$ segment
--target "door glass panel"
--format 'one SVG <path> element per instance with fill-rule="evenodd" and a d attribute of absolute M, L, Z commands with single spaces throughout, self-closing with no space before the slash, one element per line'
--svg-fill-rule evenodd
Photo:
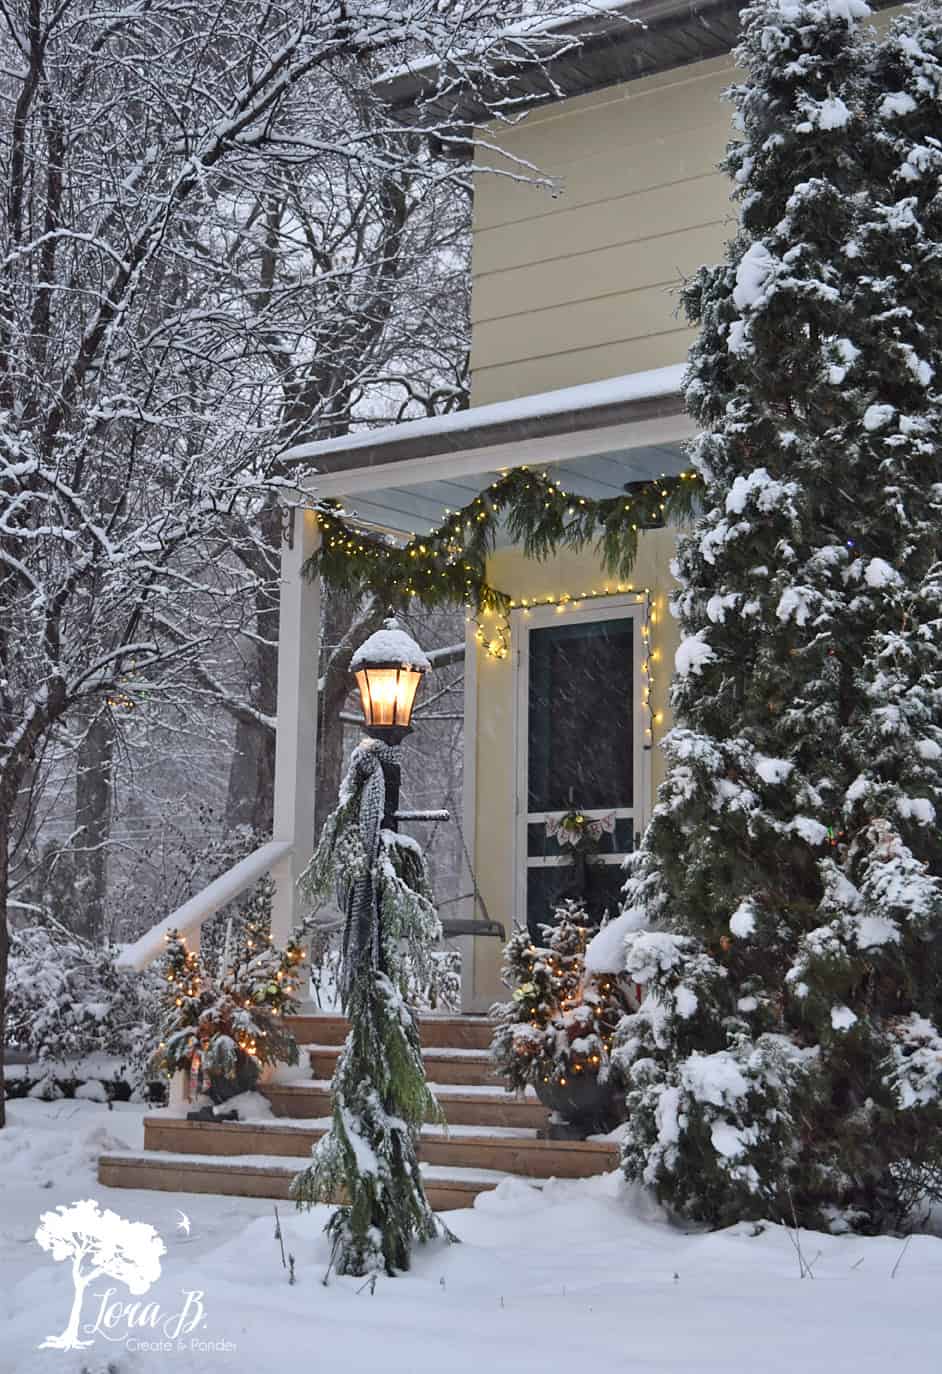
<path fill-rule="evenodd" d="M 565 810 L 573 805 L 583 808 L 625 808 L 633 806 L 633 718 L 632 705 L 634 618 L 573 622 L 532 630 L 529 638 L 528 813 Z"/>
<path fill-rule="evenodd" d="M 592 923 L 618 911 L 624 876 L 619 860 L 632 850 L 637 821 L 634 787 L 637 711 L 634 695 L 636 617 L 628 616 L 597 621 L 573 620 L 530 630 L 528 640 L 526 826 L 525 830 L 526 918 L 532 938 L 542 943 L 541 925 L 551 920 L 554 906 L 566 896 L 583 899 Z M 547 816 L 557 818 L 576 807 L 608 822 L 588 852 L 578 854 L 546 831 Z"/>
<path fill-rule="evenodd" d="M 541 925 L 551 922 L 554 908 L 565 898 L 573 896 L 573 872 L 569 866 L 529 867 L 527 875 L 527 927 L 536 943 L 543 944 Z M 591 924 L 600 924 L 605 917 L 618 915 L 622 905 L 621 891 L 625 882 L 625 874 L 620 864 L 610 863 L 589 865 L 587 870 L 588 888 L 578 894 L 585 904 Z"/>

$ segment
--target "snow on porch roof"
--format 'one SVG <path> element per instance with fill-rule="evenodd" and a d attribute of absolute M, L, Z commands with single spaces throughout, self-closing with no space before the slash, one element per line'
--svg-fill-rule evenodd
<path fill-rule="evenodd" d="M 684 412 L 680 389 L 685 365 L 680 364 L 478 407 L 439 417 L 409 421 L 336 438 L 298 445 L 283 453 L 283 461 L 307 469 L 298 487 L 318 499 L 343 499 L 363 522 L 395 532 L 424 533 L 440 524 L 446 510 L 463 507 L 501 471 L 519 465 L 552 466 L 563 486 L 575 494 L 597 497 L 619 494 L 625 483 L 682 470 L 681 442 L 693 434 L 693 424 Z"/>

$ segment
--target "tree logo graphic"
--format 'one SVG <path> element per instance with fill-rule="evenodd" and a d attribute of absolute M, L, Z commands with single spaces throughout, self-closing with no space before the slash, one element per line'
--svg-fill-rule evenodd
<path fill-rule="evenodd" d="M 57 1261 L 70 1260 L 74 1295 L 68 1322 L 61 1335 L 48 1337 L 39 1347 L 72 1350 L 89 1346 L 93 1342 L 79 1340 L 79 1324 L 85 1291 L 93 1281 L 106 1276 L 125 1284 L 133 1295 L 143 1295 L 161 1275 L 160 1257 L 165 1253 L 165 1244 L 151 1224 L 128 1221 L 109 1209 L 102 1211 L 95 1200 L 83 1200 L 42 1214 L 34 1239 Z"/>

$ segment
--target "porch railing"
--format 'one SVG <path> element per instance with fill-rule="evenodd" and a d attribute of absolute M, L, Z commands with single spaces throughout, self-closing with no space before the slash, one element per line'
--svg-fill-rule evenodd
<path fill-rule="evenodd" d="M 141 971 L 161 956 L 166 949 L 166 937 L 170 931 L 177 930 L 195 945 L 202 925 L 227 904 L 249 888 L 293 851 L 292 842 L 272 840 L 263 845 L 210 883 L 133 943 L 125 947 L 116 961 L 119 968 Z"/>

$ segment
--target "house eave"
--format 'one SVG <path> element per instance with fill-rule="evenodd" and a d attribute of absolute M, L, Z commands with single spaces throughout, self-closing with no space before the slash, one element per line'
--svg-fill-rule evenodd
<path fill-rule="evenodd" d="M 563 435 L 684 414 L 681 388 L 685 365 L 680 364 L 471 408 L 443 416 L 415 419 L 341 436 L 294 445 L 281 454 L 281 463 L 310 466 L 318 475 L 334 474 L 354 468 L 374 468 L 407 460 L 430 459 L 459 451 L 476 451 L 533 439 L 549 439 Z"/>
<path fill-rule="evenodd" d="M 518 66 L 510 58 L 495 68 L 501 82 L 501 106 L 511 114 L 619 85 L 729 54 L 739 41 L 741 3 L 737 0 L 628 0 L 600 14 L 556 26 L 553 35 L 578 39 L 578 46 L 570 45 L 556 57 L 549 55 L 539 64 L 524 55 Z M 399 122 L 433 129 L 439 123 L 446 131 L 450 152 L 466 156 L 470 154 L 474 128 L 493 120 L 492 89 L 474 91 L 457 81 L 441 90 L 439 63 L 418 61 L 409 69 L 376 81 L 373 89 Z M 874 13 L 893 7 L 899 0 L 869 0 Z"/>
<path fill-rule="evenodd" d="M 570 46 L 557 57 L 547 56 L 542 63 L 524 60 L 517 66 L 509 59 L 495 70 L 502 83 L 512 80 L 512 88 L 500 90 L 503 107 L 513 113 L 613 86 L 728 53 L 738 40 L 740 4 L 730 0 L 631 0 L 603 14 L 570 22 L 553 30 L 557 36 L 579 39 L 578 47 Z M 412 69 L 374 83 L 375 92 L 400 122 L 432 127 L 439 123 L 453 131 L 458 124 L 469 130 L 493 118 L 486 91 L 477 92 L 458 84 L 440 92 L 438 64 L 417 63 Z"/>

